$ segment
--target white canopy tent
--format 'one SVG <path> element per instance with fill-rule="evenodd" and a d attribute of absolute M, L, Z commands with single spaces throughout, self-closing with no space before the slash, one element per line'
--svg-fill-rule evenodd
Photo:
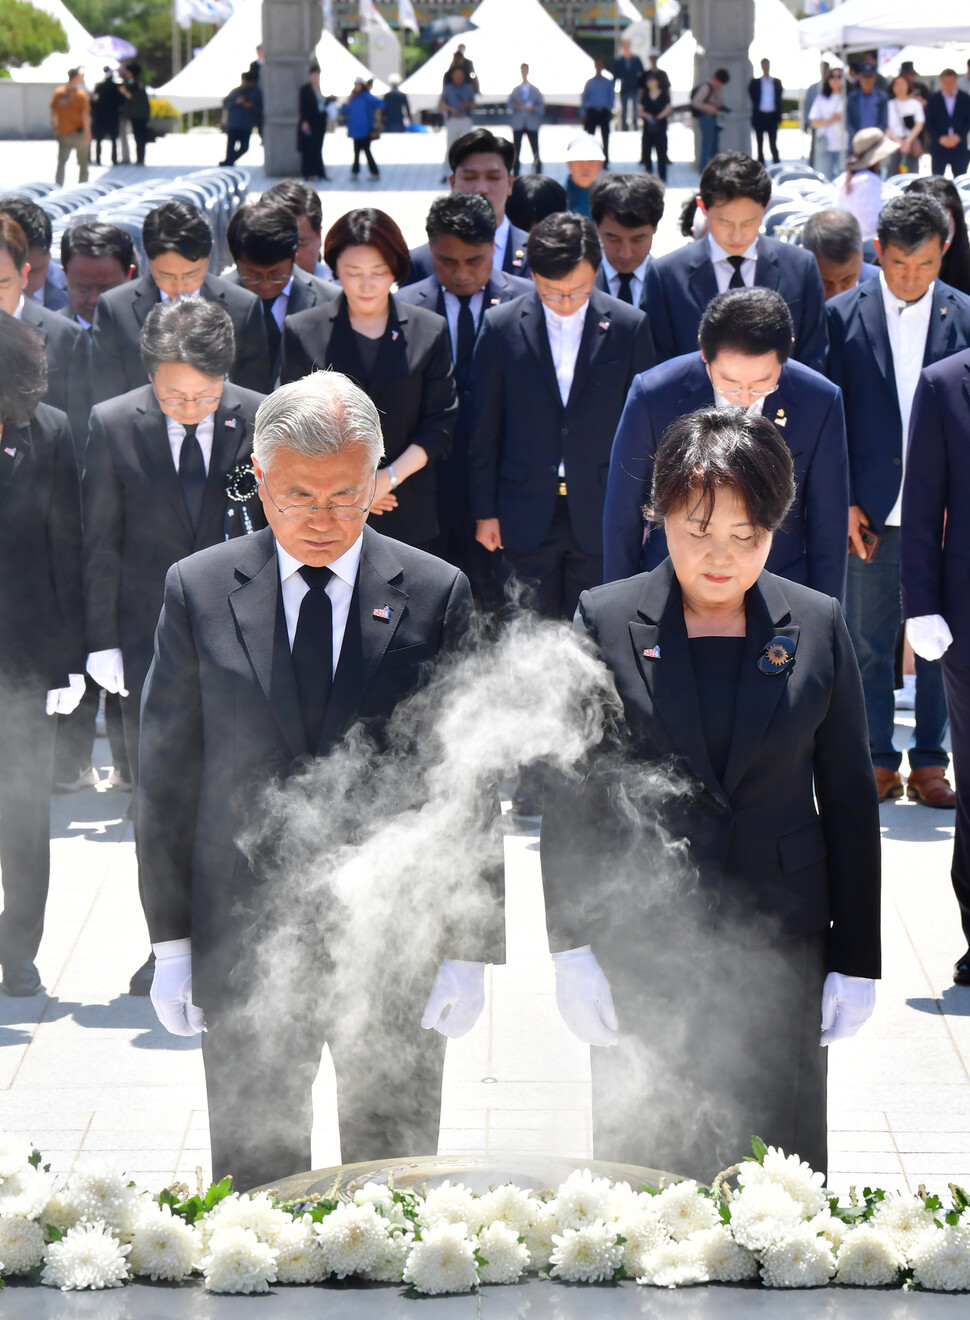
<path fill-rule="evenodd" d="M 970 5 L 964 0 L 884 0 L 846 0 L 828 12 L 801 20 L 798 24 L 798 37 L 803 48 L 823 49 L 831 47 L 876 48 L 882 46 L 900 47 L 909 44 L 928 46 L 970 41 Z"/>
<path fill-rule="evenodd" d="M 75 67 L 84 67 L 87 73 L 86 82 L 90 88 L 96 81 L 106 60 L 92 55 L 89 48 L 94 39 L 60 0 L 31 0 L 33 6 L 58 19 L 64 28 L 69 47 L 67 52 L 55 52 L 48 56 L 39 65 L 14 68 L 9 71 L 12 80 L 18 82 L 60 85 L 65 82 L 68 69 Z"/>
<path fill-rule="evenodd" d="M 155 93 L 168 100 L 182 113 L 221 106 L 224 96 L 237 85 L 241 71 L 248 68 L 262 39 L 262 0 L 240 0 L 233 14 L 192 61 Z M 321 67 L 321 91 L 344 98 L 350 95 L 356 77 L 370 79 L 373 75 L 325 28 L 314 53 Z M 381 96 L 387 89 L 386 85 L 375 79 L 374 92 Z"/>
<path fill-rule="evenodd" d="M 548 103 L 578 106 L 584 84 L 595 73 L 593 60 L 572 40 L 537 0 L 483 0 L 470 16 L 477 28 L 452 38 L 402 84 L 413 110 L 434 109 L 440 97 L 443 77 L 459 44 L 464 44 L 468 58 L 473 61 L 480 89 L 479 103 L 502 104 L 521 80 L 520 65 L 524 62 L 530 65 L 530 78 Z"/>

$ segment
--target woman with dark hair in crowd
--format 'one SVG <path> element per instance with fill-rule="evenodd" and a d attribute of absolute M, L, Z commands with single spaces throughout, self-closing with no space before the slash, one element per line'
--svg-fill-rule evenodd
<path fill-rule="evenodd" d="M 348 212 L 332 226 L 325 238 L 324 258 L 342 287 L 340 299 L 289 317 L 284 321 L 282 383 L 300 379 L 316 369 L 332 369 L 348 375 L 368 393 L 380 410 L 386 451 L 371 509 L 379 531 L 420 548 L 429 548 L 437 533 L 435 462 L 449 454 L 458 407 L 447 321 L 432 311 L 399 302 L 391 293 L 392 286 L 406 277 L 411 262 L 408 247 L 397 224 L 383 211 L 367 208 Z"/>
<path fill-rule="evenodd" d="M 529 233 L 536 224 L 551 214 L 569 210 L 566 192 L 560 183 L 549 176 L 534 173 L 519 176 L 514 179 L 509 197 L 506 203 L 505 213 L 512 225 Z"/>
<path fill-rule="evenodd" d="M 768 419 L 733 407 L 688 413 L 669 428 L 655 458 L 650 515 L 666 532 L 669 557 L 654 570 L 583 593 L 573 628 L 611 670 L 621 705 L 616 726 L 577 776 L 547 791 L 541 839 L 544 890 L 560 1012 L 577 1037 L 600 1048 L 592 1050 L 594 1156 L 680 1172 L 706 1182 L 742 1155 L 754 1133 L 826 1172 L 826 1055 L 823 1046 L 857 1031 L 871 1013 L 879 967 L 880 834 L 859 670 L 838 600 L 765 572 L 768 554 L 795 496 L 792 457 L 780 433 Z"/>
<path fill-rule="evenodd" d="M 950 237 L 944 254 L 940 272 L 940 280 L 965 294 L 970 295 L 970 239 L 961 195 L 952 180 L 936 175 L 914 179 L 907 190 L 932 195 L 939 201 L 947 212 L 950 226 Z"/>

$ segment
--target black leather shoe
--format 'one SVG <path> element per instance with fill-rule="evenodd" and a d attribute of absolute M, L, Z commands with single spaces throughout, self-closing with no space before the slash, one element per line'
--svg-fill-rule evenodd
<path fill-rule="evenodd" d="M 2 964 L 2 990 L 11 997 L 29 997 L 35 995 L 41 988 L 41 981 L 36 966 L 29 959 L 16 959 Z"/>
<path fill-rule="evenodd" d="M 129 995 L 145 997 L 149 995 L 154 976 L 155 962 L 155 956 L 152 951 L 142 966 L 132 976 L 129 985 Z"/>
<path fill-rule="evenodd" d="M 970 986 L 970 948 L 964 955 L 955 965 L 953 975 L 953 980 L 955 984 Z"/>

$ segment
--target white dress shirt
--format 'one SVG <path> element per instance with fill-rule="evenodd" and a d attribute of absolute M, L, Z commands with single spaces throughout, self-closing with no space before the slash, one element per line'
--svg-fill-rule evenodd
<path fill-rule="evenodd" d="M 546 328 L 561 398 L 564 405 L 568 402 L 584 327 L 585 319 L 589 304 L 588 299 L 579 310 L 565 317 L 543 304 Z"/>
<path fill-rule="evenodd" d="M 943 92 L 943 97 L 948 116 L 951 121 L 954 113 L 956 101 L 956 92 L 952 96 L 948 96 Z"/>
<path fill-rule="evenodd" d="M 12 314 L 14 318 L 18 320 L 22 318 L 22 316 L 25 304 L 25 299 L 22 293 L 17 305 L 17 306 Z"/>
<path fill-rule="evenodd" d="M 206 474 L 208 475 L 213 443 L 215 412 L 201 421 L 197 426 L 196 437 L 202 451 Z M 165 419 L 170 447 L 176 471 L 178 471 L 182 443 L 186 434 L 185 426 L 174 419 L 166 415 Z"/>
<path fill-rule="evenodd" d="M 273 317 L 281 331 L 282 331 L 284 321 L 287 314 L 288 302 L 292 290 L 293 282 L 293 275 L 279 294 L 274 301 L 271 308 Z"/>
<path fill-rule="evenodd" d="M 760 86 L 760 97 L 759 110 L 763 113 L 773 113 L 778 109 L 776 102 L 776 91 L 773 77 L 769 75 L 764 75 L 759 78 Z"/>
<path fill-rule="evenodd" d="M 458 318 L 461 306 L 458 296 L 442 288 L 446 317 L 448 324 L 452 349 L 453 360 L 457 360 L 458 340 Z M 484 294 L 484 288 L 471 296 L 470 307 L 474 325 L 477 329 L 481 319 Z"/>
<path fill-rule="evenodd" d="M 190 293 L 180 294 L 174 299 L 162 289 L 159 289 L 160 301 L 164 303 L 175 301 L 179 298 L 184 297 L 189 298 L 193 298 L 201 296 L 201 284 L 200 287 Z"/>
<path fill-rule="evenodd" d="M 902 464 L 900 470 L 900 486 L 896 501 L 885 521 L 886 526 L 899 526 L 901 521 L 902 488 L 905 475 L 907 446 L 913 399 L 922 367 L 932 308 L 934 281 L 921 299 L 912 303 L 904 303 L 891 293 L 881 272 L 879 276 L 892 355 L 897 397 L 902 425 Z"/>
<path fill-rule="evenodd" d="M 728 398 L 714 389 L 715 406 L 719 411 L 740 406 L 736 400 Z M 762 416 L 765 402 L 765 397 L 758 397 L 743 410 L 750 416 Z"/>
<path fill-rule="evenodd" d="M 639 308 L 640 306 L 645 278 L 645 272 L 650 259 L 649 252 L 642 263 L 632 272 L 631 285 L 631 292 L 633 305 Z M 608 284 L 610 294 L 615 297 L 619 297 L 620 281 L 620 275 L 603 255 L 601 264 Z"/>
<path fill-rule="evenodd" d="M 332 631 L 333 675 L 336 671 L 347 624 L 362 551 L 362 527 L 361 533 L 350 549 L 328 566 L 333 574 L 325 589 L 331 601 L 332 617 Z M 281 583 L 281 591 L 288 638 L 291 651 L 295 639 L 301 604 L 310 588 L 299 572 L 302 564 L 285 550 L 277 541 L 276 545 Z"/>
<path fill-rule="evenodd" d="M 729 255 L 714 239 L 708 232 L 707 239 L 719 294 L 727 291 L 734 273 L 734 267 L 728 259 Z M 754 287 L 757 256 L 757 237 L 742 254 L 741 276 L 746 287 Z"/>
<path fill-rule="evenodd" d="M 503 216 L 502 220 L 497 227 L 495 233 L 492 267 L 493 271 L 502 271 L 510 233 L 510 222 L 507 216 Z"/>

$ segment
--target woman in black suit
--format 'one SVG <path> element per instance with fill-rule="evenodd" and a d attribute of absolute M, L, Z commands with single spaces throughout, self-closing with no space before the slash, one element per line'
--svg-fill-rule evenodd
<path fill-rule="evenodd" d="M 677 1171 L 707 1181 L 747 1152 L 752 1134 L 826 1169 L 825 1045 L 858 1029 L 871 1012 L 880 964 L 879 914 L 880 854 L 878 804 L 869 780 L 866 720 L 859 672 L 838 601 L 764 572 L 765 559 L 794 496 L 791 455 L 772 423 L 738 409 L 702 410 L 674 422 L 657 453 L 651 514 L 664 523 L 670 558 L 653 571 L 584 592 L 573 627 L 597 650 L 614 677 L 623 713 L 578 782 L 551 791 L 542 825 L 543 875 L 560 1010 L 576 1035 L 601 1047 L 593 1052 L 595 1156 Z"/>
<path fill-rule="evenodd" d="M 447 322 L 436 313 L 396 301 L 390 291 L 393 284 L 405 278 L 411 264 L 407 245 L 396 223 L 382 211 L 367 208 L 349 212 L 336 222 L 325 238 L 324 258 L 344 290 L 338 300 L 288 317 L 284 323 L 281 383 L 300 379 L 316 369 L 333 369 L 349 376 L 373 399 L 381 414 L 385 453 L 370 514 L 378 531 L 419 548 L 429 549 L 437 533 L 435 464 L 449 453 L 458 409 Z"/>
<path fill-rule="evenodd" d="M 328 99 L 320 90 L 320 65 L 314 61 L 309 67 L 309 81 L 298 89 L 298 123 L 297 144 L 302 160 L 302 175 L 305 180 L 328 179 L 322 157 L 323 142 L 327 127 L 327 109 Z"/>

